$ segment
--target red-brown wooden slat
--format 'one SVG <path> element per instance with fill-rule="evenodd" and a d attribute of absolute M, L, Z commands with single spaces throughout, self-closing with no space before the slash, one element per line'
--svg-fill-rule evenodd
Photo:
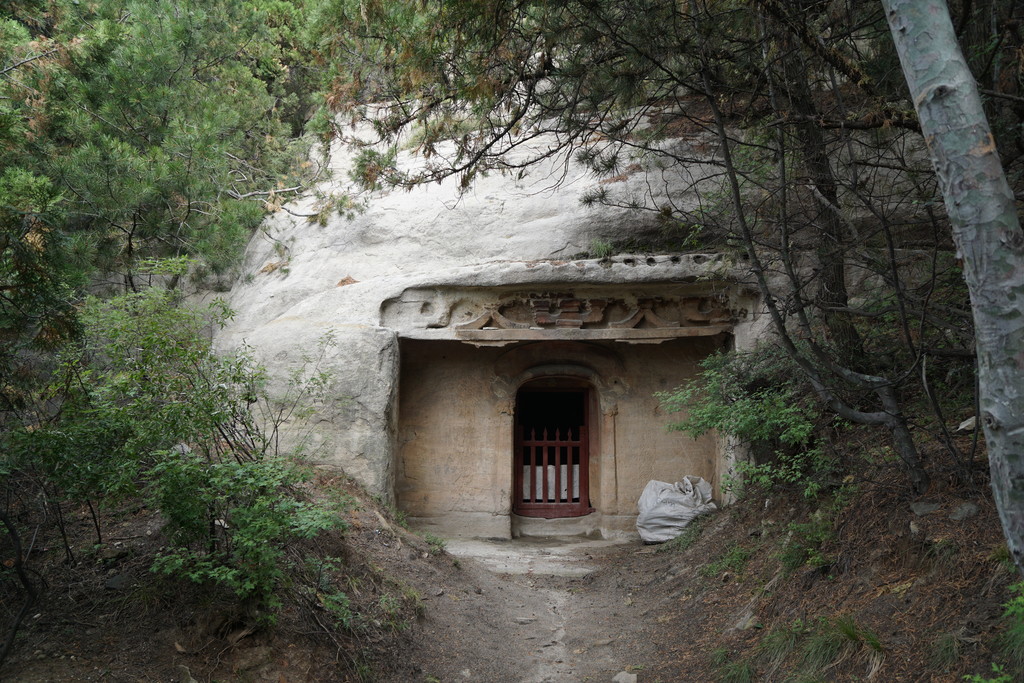
<path fill-rule="evenodd" d="M 577 471 L 578 463 L 575 462 L 574 455 L 577 447 L 567 447 L 567 468 L 568 478 L 566 498 L 566 503 L 571 503 L 579 496 L 573 495 L 578 492 L 578 478 Z"/>
<path fill-rule="evenodd" d="M 565 434 L 558 428 L 551 435 L 546 428 L 542 429 L 539 439 L 535 429 L 521 429 L 519 433 L 520 439 L 516 452 L 521 454 L 522 459 L 516 464 L 516 491 L 522 503 L 516 506 L 516 512 L 523 515 L 552 517 L 582 515 L 590 511 L 588 498 L 585 494 L 589 477 L 587 462 L 587 429 L 583 426 L 573 429 L 567 429 Z M 563 476 L 561 469 L 564 464 L 566 470 Z M 574 471 L 574 464 L 579 467 Z M 563 486 L 566 493 L 562 495 Z"/>
<path fill-rule="evenodd" d="M 561 443 L 560 429 L 556 428 L 554 441 L 556 445 L 552 446 L 552 450 L 554 457 L 554 486 L 553 490 L 547 493 L 548 502 L 554 502 L 556 503 L 561 501 L 561 446 L 557 444 Z"/>

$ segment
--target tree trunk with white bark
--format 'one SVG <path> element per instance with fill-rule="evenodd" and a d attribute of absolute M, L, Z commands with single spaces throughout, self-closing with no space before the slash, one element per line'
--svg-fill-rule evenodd
<path fill-rule="evenodd" d="M 941 0 L 882 0 L 901 63 L 939 181 L 970 294 L 975 325 L 980 393 L 980 414 L 989 453 L 993 493 L 1010 551 L 1019 569 L 1024 570 L 1024 240 L 1014 196 L 1006 180 L 974 79 L 959 47 L 946 3 Z"/>

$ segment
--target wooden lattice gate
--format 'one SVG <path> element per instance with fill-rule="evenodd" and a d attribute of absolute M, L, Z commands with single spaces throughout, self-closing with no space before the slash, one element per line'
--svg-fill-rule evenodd
<path fill-rule="evenodd" d="M 589 443 L 586 425 L 558 427 L 551 430 L 524 425 L 517 428 L 515 443 L 514 486 L 514 512 L 523 516 L 551 518 L 581 516 L 591 512 L 589 501 Z"/>

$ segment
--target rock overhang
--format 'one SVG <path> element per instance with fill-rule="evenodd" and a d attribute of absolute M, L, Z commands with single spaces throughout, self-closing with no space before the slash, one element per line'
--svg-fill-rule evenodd
<path fill-rule="evenodd" d="M 322 224 L 302 218 L 317 212 L 311 196 L 270 217 L 248 248 L 242 273 L 227 299 L 238 315 L 216 335 L 217 348 L 230 349 L 246 343 L 268 367 L 271 384 L 287 392 L 290 378 L 326 335 L 336 343 L 320 354 L 319 366 L 330 378 L 325 399 L 313 406 L 312 415 L 285 426 L 288 432 L 313 434 L 317 461 L 341 468 L 388 501 L 394 500 L 397 470 L 401 467 L 400 396 L 410 394 L 401 377 L 426 343 L 442 356 L 453 350 L 470 365 L 497 352 L 528 348 L 546 358 L 567 344 L 590 355 L 617 350 L 643 367 L 683 362 L 678 358 L 753 336 L 758 307 L 748 262 L 739 253 L 622 253 L 604 259 L 563 257 L 593 252 L 597 241 L 605 246 L 662 229 L 648 218 L 622 209 L 583 207 L 578 195 L 597 182 L 575 167 L 552 163 L 517 182 L 497 177 L 482 178 L 471 193 L 461 193 L 452 183 L 374 195 L 364 211 L 350 218 L 332 216 Z M 496 368 L 480 384 L 490 402 Z M 504 486 L 491 481 L 485 488 L 505 500 Z M 345 190 L 333 182 L 323 188 L 327 195 Z M 646 351 L 632 346 L 638 343 L 659 345 Z M 450 367 L 453 374 L 467 372 L 466 367 Z M 441 385 L 451 382 L 451 375 L 437 378 Z M 602 384 L 609 401 L 616 393 Z M 645 353 L 662 360 L 639 360 Z M 509 350 L 467 347 L 506 346 Z"/>
<path fill-rule="evenodd" d="M 626 255 L 604 259 L 495 262 L 433 274 L 423 279 L 409 278 L 381 301 L 379 325 L 396 331 L 400 338 L 461 341 L 477 345 L 504 345 L 520 341 L 593 340 L 656 343 L 672 338 L 714 335 L 729 331 L 749 316 L 756 298 L 744 282 L 745 268 L 723 254 L 678 254 L 674 255 Z"/>

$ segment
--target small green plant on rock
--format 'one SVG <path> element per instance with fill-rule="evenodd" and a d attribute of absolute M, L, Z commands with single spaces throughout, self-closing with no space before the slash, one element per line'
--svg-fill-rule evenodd
<path fill-rule="evenodd" d="M 592 258 L 605 259 L 611 257 L 614 252 L 614 248 L 611 242 L 598 239 L 591 240 L 589 253 Z"/>

